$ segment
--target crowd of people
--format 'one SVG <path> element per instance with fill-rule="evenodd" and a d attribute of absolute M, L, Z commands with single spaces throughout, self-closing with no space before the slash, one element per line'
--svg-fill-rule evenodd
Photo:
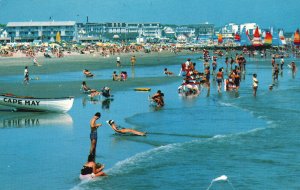
<path fill-rule="evenodd" d="M 117 61 L 119 61 L 118 66 L 121 66 L 120 55 L 128 54 L 143 53 L 149 53 L 154 52 L 158 53 L 165 52 L 169 52 L 176 53 L 182 51 L 175 46 L 156 44 L 146 44 L 142 45 L 138 44 L 114 43 L 96 43 L 98 44 L 84 43 L 80 44 L 64 43 L 56 44 L 58 43 L 45 43 L 41 45 L 32 44 L 28 43 L 20 43 L 16 44 L 8 44 L 0 49 L 0 57 L 25 57 L 32 58 L 37 57 L 54 58 L 62 58 L 66 56 L 73 55 L 84 55 L 82 54 L 98 56 L 107 57 L 118 55 Z M 135 56 L 131 56 L 131 63 L 133 67 L 135 64 Z"/>
<path fill-rule="evenodd" d="M 221 93 L 222 89 L 222 85 L 224 84 L 224 91 L 238 91 L 241 83 L 244 78 L 245 80 L 246 66 L 246 60 L 245 55 L 256 55 L 255 51 L 251 51 L 244 48 L 241 54 L 237 53 L 236 52 L 235 57 L 229 56 L 227 52 L 219 51 L 213 52 L 218 55 L 210 55 L 210 51 L 203 49 L 202 55 L 203 63 L 203 73 L 196 70 L 196 64 L 190 61 L 192 60 L 187 58 L 187 61 L 181 65 L 180 75 L 183 76 L 183 83 L 179 86 L 178 91 L 180 93 L 188 96 L 193 95 L 201 91 L 202 87 L 206 87 L 209 94 L 211 80 L 216 81 L 218 89 L 218 93 Z M 278 75 L 283 72 L 285 62 L 284 59 L 285 55 L 272 52 L 270 54 L 272 57 L 272 76 L 273 82 L 269 90 L 271 90 L 278 80 Z M 256 72 L 253 75 L 253 94 L 255 97 L 258 87 L 258 81 Z M 218 57 L 226 56 L 225 60 L 226 70 L 222 67 L 218 67 Z M 290 67 L 294 77 L 296 70 L 296 65 L 293 60 L 288 66 Z M 266 50 L 261 50 L 262 57 L 264 58 L 268 55 Z M 280 59 L 280 63 L 276 63 L 276 59 Z"/>
<path fill-rule="evenodd" d="M 245 75 L 247 62 L 245 57 L 245 53 L 235 54 L 235 57 L 226 55 L 223 51 L 217 51 L 217 56 L 212 56 L 208 50 L 203 50 L 203 73 L 196 69 L 196 63 L 189 58 L 185 62 L 181 64 L 180 76 L 182 76 L 183 80 L 182 84 L 178 88 L 178 93 L 187 96 L 196 96 L 200 94 L 202 88 L 206 88 L 209 93 L 211 85 L 211 80 L 216 81 L 218 89 L 218 93 L 222 93 L 222 86 L 223 82 L 225 91 L 239 91 L 240 85 Z M 101 176 L 107 176 L 103 169 L 105 168 L 103 164 L 97 164 L 95 159 L 96 155 L 97 143 L 98 136 L 97 131 L 99 127 L 103 126 L 102 124 L 96 122 L 101 118 L 101 114 L 97 112 L 90 121 L 90 149 L 87 161 L 83 166 L 80 175 L 80 179 L 89 179 Z M 100 90 L 89 87 L 84 80 L 81 85 L 82 91 L 90 96 L 91 98 L 96 97 L 101 95 L 106 98 L 112 97 L 109 87 L 104 87 Z M 278 75 L 283 72 L 285 61 L 283 56 L 280 57 L 280 63 L 276 63 L 276 55 L 271 59 L 272 69 L 272 76 L 273 82 L 269 89 L 271 90 L 276 82 L 278 82 Z M 120 134 L 144 136 L 147 134 L 134 129 L 119 127 L 114 120 L 108 120 L 107 123 L 115 133 Z M 156 107 L 160 108 L 165 106 L 164 93 L 160 90 L 159 90 L 150 97 L 151 102 L 154 102 Z M 257 96 L 257 93 L 259 82 L 257 74 L 253 72 L 252 77 L 252 83 L 253 97 Z M 115 71 L 113 71 L 112 78 L 113 81 L 125 81 L 127 78 L 127 72 L 123 71 L 119 74 Z M 222 67 L 218 66 L 218 57 L 225 56 L 226 70 Z M 27 65 L 24 70 L 24 84 L 28 84 L 30 79 Z M 297 68 L 294 61 L 288 65 L 291 69 L 294 77 Z M 85 77 L 94 77 L 93 73 L 84 68 L 83 73 Z M 130 66 L 136 66 L 136 57 L 132 56 L 130 59 Z M 165 68 L 163 72 L 167 76 L 172 76 L 174 73 Z M 122 66 L 120 57 L 117 57 L 116 66 L 121 68 Z M 38 64 L 37 60 L 35 60 L 34 65 Z M 263 56 L 266 54 L 263 51 Z"/>

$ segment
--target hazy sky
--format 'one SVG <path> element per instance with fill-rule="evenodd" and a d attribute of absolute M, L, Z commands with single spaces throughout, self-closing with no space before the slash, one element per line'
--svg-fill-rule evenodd
<path fill-rule="evenodd" d="M 206 0 L 0 0 L 0 23 L 6 23 L 10 21 L 47 21 L 50 17 L 57 21 L 73 20 L 82 22 L 86 22 L 86 16 L 89 16 L 89 22 L 159 22 L 163 24 L 194 24 L 208 22 L 220 26 L 230 22 L 240 23 L 251 22 L 255 22 L 264 27 L 274 26 L 280 28 L 284 28 L 288 31 L 293 31 L 300 26 L 299 14 L 300 0 Z"/>

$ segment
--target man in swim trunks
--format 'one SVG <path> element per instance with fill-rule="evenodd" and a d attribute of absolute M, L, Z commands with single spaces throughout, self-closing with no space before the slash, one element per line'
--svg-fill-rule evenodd
<path fill-rule="evenodd" d="M 145 136 L 146 134 L 146 133 L 135 130 L 134 129 L 124 128 L 121 127 L 116 125 L 114 121 L 115 120 L 111 120 L 107 121 L 107 122 L 113 130 L 117 132 L 117 133 L 128 134 L 128 133 L 140 136 Z"/>
<path fill-rule="evenodd" d="M 220 94 L 221 91 L 221 87 L 223 79 L 223 73 L 222 68 L 220 68 L 218 74 L 217 72 L 216 80 L 217 78 L 218 87 L 218 91 Z"/>
<path fill-rule="evenodd" d="M 256 97 L 256 94 L 258 86 L 257 74 L 253 74 L 253 96 Z"/>
<path fill-rule="evenodd" d="M 96 121 L 101 117 L 101 113 L 99 112 L 97 112 L 93 117 L 90 122 L 91 131 L 90 135 L 91 145 L 90 150 L 90 154 L 94 155 L 95 157 L 96 153 L 97 137 L 97 128 L 103 125 L 101 124 L 96 124 Z"/>
<path fill-rule="evenodd" d="M 84 68 L 83 73 L 86 77 L 93 77 L 94 76 L 89 70 L 85 69 Z"/>
<path fill-rule="evenodd" d="M 29 75 L 28 66 L 25 66 L 24 73 L 24 78 L 23 83 L 25 84 L 29 84 Z"/>
<path fill-rule="evenodd" d="M 164 74 L 168 76 L 173 75 L 173 72 L 168 71 L 168 69 L 166 67 L 164 70 Z"/>
<path fill-rule="evenodd" d="M 103 97 L 104 96 L 106 98 L 112 97 L 112 95 L 110 93 L 110 88 L 108 87 L 103 87 L 101 91 Z"/>
<path fill-rule="evenodd" d="M 164 97 L 163 99 L 164 95 L 161 91 L 162 90 L 158 90 L 157 93 L 155 93 L 152 97 L 152 99 L 156 102 L 158 107 L 160 107 L 164 106 Z"/>
<path fill-rule="evenodd" d="M 134 66 L 136 62 L 136 58 L 135 55 L 133 55 L 130 60 L 131 60 L 131 65 Z"/>

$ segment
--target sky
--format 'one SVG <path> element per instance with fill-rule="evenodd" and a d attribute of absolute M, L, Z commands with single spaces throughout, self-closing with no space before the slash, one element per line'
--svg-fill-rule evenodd
<path fill-rule="evenodd" d="M 287 31 L 295 31 L 300 25 L 299 16 L 300 0 L 204 0 L 0 0 L 0 23 L 5 24 L 8 22 L 29 21 L 48 21 L 50 17 L 56 21 L 69 21 L 86 22 L 86 17 L 89 16 L 89 22 L 159 22 L 163 24 L 196 24 L 208 22 L 220 26 L 233 22 L 239 24 L 250 22 L 254 22 L 264 28 L 268 28 L 273 25 L 276 28 L 283 28 Z"/>

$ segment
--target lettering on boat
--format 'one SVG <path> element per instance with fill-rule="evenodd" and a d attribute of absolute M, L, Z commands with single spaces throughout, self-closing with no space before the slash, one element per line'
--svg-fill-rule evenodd
<path fill-rule="evenodd" d="M 25 100 L 10 98 L 4 98 L 3 101 L 7 103 L 22 105 L 35 106 L 39 106 L 40 101 L 30 100 Z"/>

